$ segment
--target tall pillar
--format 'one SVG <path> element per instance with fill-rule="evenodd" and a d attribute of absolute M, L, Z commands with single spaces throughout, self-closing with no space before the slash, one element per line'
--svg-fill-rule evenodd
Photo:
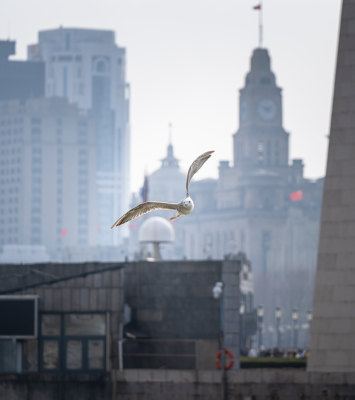
<path fill-rule="evenodd" d="M 310 354 L 308 362 L 308 370 L 331 372 L 342 371 L 355 372 L 355 0 L 343 0 L 334 91 L 327 169 L 324 185 L 323 202 L 317 267 L 313 305 L 313 318 L 310 339 Z"/>

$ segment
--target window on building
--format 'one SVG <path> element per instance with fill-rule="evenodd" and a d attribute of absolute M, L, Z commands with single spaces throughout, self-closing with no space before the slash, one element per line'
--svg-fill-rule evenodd
<path fill-rule="evenodd" d="M 106 367 L 106 313 L 42 313 L 40 325 L 40 369 L 43 371 L 53 372 L 64 371 L 83 371 L 88 372 L 105 371 Z"/>
<path fill-rule="evenodd" d="M 258 142 L 257 147 L 258 163 L 261 164 L 264 162 L 264 144 L 262 142 Z"/>

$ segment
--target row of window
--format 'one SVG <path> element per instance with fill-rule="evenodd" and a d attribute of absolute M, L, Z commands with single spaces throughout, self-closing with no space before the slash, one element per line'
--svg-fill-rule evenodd
<path fill-rule="evenodd" d="M 11 136 L 24 133 L 23 132 L 23 128 L 13 128 L 15 129 L 0 130 L 0 136 L 2 137 Z"/>
<path fill-rule="evenodd" d="M 6 166 L 20 164 L 22 161 L 23 160 L 19 157 L 15 158 L 5 158 L 1 160 L 0 161 L 0 165 L 2 166 Z"/>
<path fill-rule="evenodd" d="M 12 234 L 17 234 L 18 232 L 18 228 L 8 227 L 10 228 L 4 229 L 5 228 L 0 228 L 0 234 L 2 234 L 2 235 L 6 233 L 6 232 Z"/>
<path fill-rule="evenodd" d="M 21 172 L 21 168 L 17 167 L 19 168 L 1 168 L 0 171 L 0 175 L 9 175 L 20 174 Z"/>
<path fill-rule="evenodd" d="M 23 118 L 15 118 L 11 119 L 10 118 L 6 119 L 1 119 L 0 122 L 0 126 L 3 126 L 15 124 L 23 124 Z"/>
<path fill-rule="evenodd" d="M 17 237 L 9 237 L 5 239 L 1 238 L 0 239 L 0 243 L 1 245 L 6 244 L 18 244 L 19 242 Z"/>
<path fill-rule="evenodd" d="M 41 317 L 40 330 L 40 369 L 47 371 L 57 371 L 61 370 L 70 371 L 86 370 L 90 371 L 105 370 L 106 364 L 106 315 L 103 313 L 85 313 L 47 314 L 43 313 Z"/>
<path fill-rule="evenodd" d="M 17 145 L 22 144 L 24 143 L 24 139 L 22 137 L 18 138 L 16 137 L 14 137 L 10 139 L 4 139 L 0 141 L 1 146 Z"/>
<path fill-rule="evenodd" d="M 1 149 L 0 154 L 3 156 L 18 154 L 21 154 L 22 149 L 19 147 L 15 148 L 7 149 Z"/>
<path fill-rule="evenodd" d="M 12 177 L 10 178 L 4 179 L 0 179 L 0 185 L 10 184 L 19 183 L 21 182 L 21 180 L 18 176 L 17 178 Z"/>
<path fill-rule="evenodd" d="M 0 189 L 0 194 L 4 195 L 7 194 L 15 194 L 19 192 L 19 189 L 16 185 L 15 187 L 11 187 L 6 189 L 7 190 L 3 189 Z"/>

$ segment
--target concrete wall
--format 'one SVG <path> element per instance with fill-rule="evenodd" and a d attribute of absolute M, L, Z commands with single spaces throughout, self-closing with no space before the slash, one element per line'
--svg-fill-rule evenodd
<path fill-rule="evenodd" d="M 239 342 L 239 285 L 240 259 L 229 259 L 224 261 L 176 262 L 150 262 L 126 263 L 121 265 L 105 263 L 18 265 L 0 266 L 0 294 L 38 294 L 41 312 L 93 312 L 106 311 L 109 315 L 110 326 L 108 338 L 110 363 L 107 370 L 118 368 L 118 351 L 119 327 L 123 320 L 123 304 L 128 303 L 132 308 L 132 323 L 126 326 L 126 334 L 138 335 L 132 340 L 126 339 L 123 344 L 124 364 L 125 368 L 148 368 L 197 369 L 212 370 L 216 368 L 215 359 L 220 346 L 222 322 L 224 320 L 225 347 L 235 354 L 235 368 L 238 368 Z M 24 371 L 38 371 L 38 339 L 23 341 Z M 224 280 L 224 301 L 213 299 L 212 290 L 215 283 Z"/>
<path fill-rule="evenodd" d="M 152 339 L 126 341 L 124 345 L 125 365 L 131 368 L 159 368 L 159 367 L 180 369 L 215 369 L 215 359 L 219 346 L 222 319 L 224 319 L 224 334 L 226 347 L 232 351 L 236 357 L 239 353 L 239 280 L 240 262 L 238 258 L 221 261 L 207 261 L 142 262 L 125 264 L 125 295 L 126 301 L 132 308 L 133 323 L 126 327 L 126 331 L 132 333 L 136 332 Z M 212 289 L 217 281 L 224 281 L 224 301 L 214 299 L 212 295 Z M 237 359 L 234 367 L 238 367 Z M 222 304 L 224 309 L 222 314 Z"/>
<path fill-rule="evenodd" d="M 134 370 L 116 371 L 110 375 L 48 375 L 0 375 L 0 399 L 15 400 L 82 400 L 190 400 L 270 400 L 346 400 L 355 399 L 355 376 L 351 373 L 309 373 L 305 371 L 293 370 L 282 370 L 261 369 L 257 370 L 228 371 L 226 396 L 224 396 L 222 375 L 220 371 L 187 371 L 165 370 Z"/>
<path fill-rule="evenodd" d="M 122 320 L 123 300 L 123 266 L 107 263 L 84 263 L 80 264 L 53 264 L 0 266 L 0 294 L 35 294 L 39 296 L 39 312 L 95 312 L 106 311 L 109 315 L 109 328 L 108 343 L 110 350 L 109 358 L 111 368 L 117 368 L 118 352 L 117 344 L 119 337 L 119 324 Z M 23 365 L 24 371 L 38 371 L 38 339 L 23 341 Z"/>
<path fill-rule="evenodd" d="M 138 328 L 153 338 L 176 339 L 218 339 L 220 323 L 219 305 L 212 295 L 212 289 L 215 283 L 221 280 L 221 261 L 194 262 L 182 261 L 180 262 L 150 262 L 128 263 L 125 268 L 125 292 L 126 302 L 133 308 L 133 316 Z"/>

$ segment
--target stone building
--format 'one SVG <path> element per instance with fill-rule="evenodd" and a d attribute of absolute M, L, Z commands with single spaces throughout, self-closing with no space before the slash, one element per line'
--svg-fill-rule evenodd
<path fill-rule="evenodd" d="M 239 95 L 239 128 L 233 136 L 233 161 L 220 161 L 218 179 L 192 180 L 190 191 L 196 205 L 193 213 L 186 218 L 180 218 L 174 222 L 176 242 L 174 257 L 192 259 L 222 259 L 225 254 L 241 251 L 247 254 L 253 266 L 256 304 L 264 305 L 265 313 L 265 345 L 275 345 L 276 335 L 273 331 L 275 323 L 275 307 L 282 306 L 283 313 L 282 322 L 289 330 L 283 334 L 282 345 L 291 345 L 291 310 L 295 308 L 300 310 L 300 324 L 306 323 L 306 316 L 311 307 L 317 248 L 323 179 L 311 180 L 304 177 L 302 159 L 289 160 L 289 133 L 283 128 L 282 89 L 277 86 L 267 49 L 257 48 L 252 53 L 251 66 Z M 167 188 L 182 187 L 186 176 L 180 169 L 173 153 L 173 147 L 169 143 L 167 155 L 162 161 L 161 167 L 148 178 L 148 200 L 164 199 L 176 202 L 180 197 L 166 197 L 172 191 Z M 143 220 L 134 220 L 136 230 Z M 159 213 L 167 218 L 167 211 Z"/>
<path fill-rule="evenodd" d="M 29 338 L 18 338 L 18 333 L 3 335 L 7 327 L 3 324 L 0 328 L 0 372 L 53 373 L 104 373 L 124 368 L 162 368 L 207 370 L 216 369 L 215 358 L 219 348 L 221 328 L 224 333 L 224 346 L 235 354 L 234 369 L 239 367 L 239 305 L 240 301 L 239 276 L 242 258 L 231 258 L 223 261 L 204 261 L 144 262 L 116 264 L 110 263 L 9 265 L 0 265 L 0 315 L 4 315 L 9 296 L 38 296 L 38 333 Z M 212 295 L 212 289 L 216 282 L 224 282 L 223 301 L 214 299 Z M 131 311 L 130 319 L 125 312 L 128 307 Z"/>
<path fill-rule="evenodd" d="M 220 314 L 219 301 L 212 298 L 211 290 L 216 280 L 222 279 L 230 284 L 226 294 L 225 322 L 232 337 L 238 337 L 238 322 L 228 319 L 238 315 L 235 305 L 237 300 L 238 260 L 221 261 L 106 264 L 95 263 L 79 264 L 0 265 L 0 310 L 1 316 L 4 296 L 38 295 L 38 336 L 28 339 L 0 339 L 0 398 L 13 400 L 36 399 L 79 400 L 83 399 L 108 400 L 167 400 L 191 399 L 201 398 L 205 400 L 251 398 L 261 400 L 268 398 L 300 400 L 352 398 L 355 388 L 354 374 L 349 372 L 335 373 L 310 373 L 301 369 L 242 369 L 223 372 L 216 368 L 215 361 Z M 130 320 L 124 310 L 125 302 L 131 306 L 131 323 L 125 326 L 126 341 L 122 345 L 122 324 Z M 124 348 L 124 356 L 120 359 L 120 347 Z M 2 323 L 0 333 L 5 329 Z"/>

